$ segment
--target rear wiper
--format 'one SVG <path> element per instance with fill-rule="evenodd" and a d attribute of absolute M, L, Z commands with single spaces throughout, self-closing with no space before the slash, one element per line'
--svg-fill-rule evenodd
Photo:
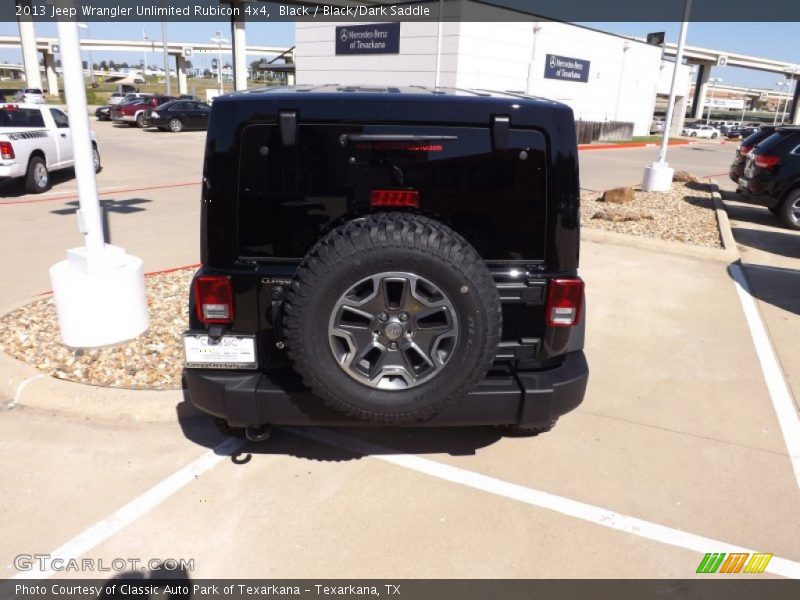
<path fill-rule="evenodd" d="M 384 141 L 403 142 L 424 142 L 447 141 L 457 140 L 458 136 L 446 135 L 425 135 L 403 134 L 342 134 L 339 138 L 340 146 L 345 147 L 350 142 Z"/>

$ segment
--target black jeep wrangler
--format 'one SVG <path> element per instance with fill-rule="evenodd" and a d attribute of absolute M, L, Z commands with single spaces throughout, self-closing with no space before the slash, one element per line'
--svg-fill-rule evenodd
<path fill-rule="evenodd" d="M 525 434 L 545 431 L 582 401 L 589 373 L 584 354 L 583 282 L 577 275 L 579 251 L 579 198 L 578 161 L 573 112 L 563 104 L 518 94 L 479 91 L 321 86 L 248 91 L 220 97 L 214 102 L 207 135 L 202 196 L 201 267 L 194 279 L 190 301 L 190 330 L 184 335 L 189 399 L 202 410 L 253 432 L 268 425 L 503 425 Z"/>

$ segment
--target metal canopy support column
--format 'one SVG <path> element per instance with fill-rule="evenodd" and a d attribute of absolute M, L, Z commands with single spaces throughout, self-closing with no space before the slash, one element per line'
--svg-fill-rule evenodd
<path fill-rule="evenodd" d="M 798 104 L 800 104 L 800 80 L 794 79 L 795 87 L 793 96 L 792 101 L 792 106 L 789 119 L 789 123 L 796 125 L 800 125 L 800 110 L 798 110 Z"/>
<path fill-rule="evenodd" d="M 59 94 L 58 80 L 55 68 L 55 58 L 52 53 L 45 51 L 43 54 L 47 85 L 47 91 L 49 95 L 56 96 Z"/>
<path fill-rule="evenodd" d="M 26 87 L 39 89 L 43 88 L 39 68 L 37 46 L 35 30 L 33 21 L 21 18 L 18 20 L 26 82 Z M 17 0 L 17 6 L 30 8 L 31 4 L 30 0 Z"/>
<path fill-rule="evenodd" d="M 188 94 L 187 87 L 186 64 L 185 57 L 181 54 L 177 54 L 176 57 L 176 72 L 178 84 L 178 95 Z"/>
<path fill-rule="evenodd" d="M 695 119 L 701 119 L 703 115 L 705 101 L 708 88 L 708 82 L 711 70 L 711 63 L 701 63 L 699 66 L 695 87 L 692 111 L 692 117 Z"/>

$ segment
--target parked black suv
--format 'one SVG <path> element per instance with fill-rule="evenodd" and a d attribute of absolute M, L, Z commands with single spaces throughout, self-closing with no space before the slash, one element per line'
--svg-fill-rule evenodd
<path fill-rule="evenodd" d="M 568 106 L 522 95 L 442 90 L 321 86 L 271 89 L 230 94 L 214 100 L 208 129 L 202 193 L 201 246 L 202 265 L 191 286 L 190 329 L 184 337 L 189 398 L 199 408 L 253 434 L 268 424 L 320 424 L 504 425 L 524 433 L 540 433 L 582 402 L 589 371 L 584 355 L 583 281 L 578 277 L 579 215 L 578 159 L 573 114 Z"/>
<path fill-rule="evenodd" d="M 748 135 L 740 144 L 736 150 L 734 160 L 729 169 L 729 176 L 732 181 L 736 183 L 742 175 L 745 165 L 747 155 L 761 142 L 773 134 L 776 130 L 776 126 L 767 126 L 765 125 Z"/>
<path fill-rule="evenodd" d="M 766 206 L 790 228 L 800 230 L 800 127 L 779 127 L 773 134 L 759 143 L 748 153 L 743 173 L 738 182 L 738 192 L 748 200 Z"/>

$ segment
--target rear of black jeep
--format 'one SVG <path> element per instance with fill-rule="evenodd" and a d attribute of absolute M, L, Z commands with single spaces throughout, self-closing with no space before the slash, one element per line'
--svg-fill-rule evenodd
<path fill-rule="evenodd" d="M 543 431 L 582 401 L 589 373 L 584 354 L 583 283 L 578 276 L 579 226 L 578 160 L 572 111 L 564 105 L 521 95 L 389 89 L 381 90 L 324 86 L 232 94 L 215 101 L 208 130 L 202 196 L 202 265 L 193 283 L 186 345 L 189 398 L 197 407 L 235 426 L 392 424 L 405 425 L 503 425 L 530 432 Z"/>

